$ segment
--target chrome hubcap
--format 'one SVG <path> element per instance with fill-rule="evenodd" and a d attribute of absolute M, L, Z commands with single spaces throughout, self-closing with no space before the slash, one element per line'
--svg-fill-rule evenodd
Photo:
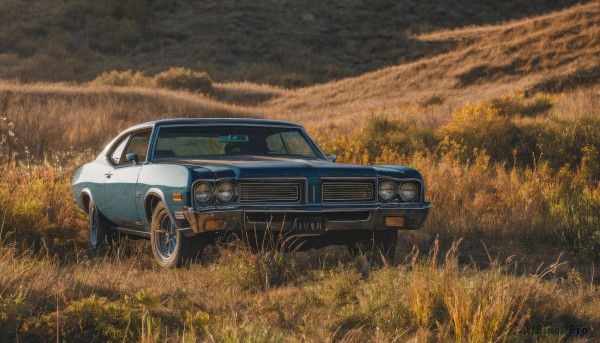
<path fill-rule="evenodd" d="M 155 230 L 154 234 L 156 235 L 156 247 L 159 254 L 162 259 L 166 260 L 172 257 L 175 252 L 177 245 L 177 237 L 176 228 L 173 224 L 168 216 L 165 216 L 161 222 L 158 230 Z"/>

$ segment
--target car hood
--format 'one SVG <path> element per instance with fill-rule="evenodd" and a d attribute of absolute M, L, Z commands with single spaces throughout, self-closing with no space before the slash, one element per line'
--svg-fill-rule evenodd
<path fill-rule="evenodd" d="M 337 164 L 326 160 L 289 158 L 262 156 L 244 156 L 243 158 L 229 159 L 193 160 L 182 161 L 181 163 L 191 168 L 199 178 L 215 177 L 220 178 L 238 178 L 293 177 L 374 177 L 383 175 L 393 177 L 406 177 L 406 173 L 414 170 L 406 167 L 394 166 L 370 166 L 343 164 Z"/>

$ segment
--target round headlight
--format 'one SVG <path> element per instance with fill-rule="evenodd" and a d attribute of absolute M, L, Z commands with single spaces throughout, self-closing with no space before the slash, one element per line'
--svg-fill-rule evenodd
<path fill-rule="evenodd" d="M 418 196 L 418 187 L 416 183 L 408 182 L 406 183 L 402 183 L 398 191 L 400 198 L 404 201 L 410 201 L 415 200 Z"/>
<path fill-rule="evenodd" d="M 234 185 L 230 182 L 222 182 L 217 188 L 217 196 L 220 202 L 229 202 L 233 200 L 235 200 L 234 199 L 236 195 L 236 190 Z"/>
<path fill-rule="evenodd" d="M 194 191 L 194 195 L 196 202 L 202 203 L 206 203 L 210 201 L 211 201 L 213 194 L 212 187 L 210 183 L 202 182 L 197 184 L 196 185 Z"/>
<path fill-rule="evenodd" d="M 379 184 L 379 194 L 380 198 L 386 201 L 392 200 L 396 195 L 396 186 L 394 182 L 390 181 L 384 181 Z"/>

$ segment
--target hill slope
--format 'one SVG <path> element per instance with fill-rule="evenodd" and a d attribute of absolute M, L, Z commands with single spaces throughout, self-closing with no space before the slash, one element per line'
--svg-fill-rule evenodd
<path fill-rule="evenodd" d="M 489 1 L 457 0 L 453 1 L 383 0 L 372 1 L 356 0 L 330 1 L 243 1 L 112 0 L 99 2 L 91 0 L 58 0 L 49 2 L 0 1 L 0 78 L 17 78 L 23 81 L 87 81 L 104 71 L 133 69 L 154 73 L 172 66 L 182 66 L 194 69 L 205 69 L 218 81 L 235 81 L 244 80 L 288 86 L 299 86 L 359 75 L 365 72 L 427 57 L 452 49 L 455 44 L 451 40 L 415 39 L 412 35 L 436 30 L 486 24 L 540 14 L 574 4 L 575 0 Z"/>
<path fill-rule="evenodd" d="M 409 115 L 431 121 L 430 128 L 444 121 L 456 106 L 462 105 L 465 101 L 485 99 L 512 91 L 560 90 L 582 84 L 595 84 L 599 81 L 600 55 L 600 2 L 592 2 L 543 15 L 502 24 L 441 31 L 416 36 L 412 38 L 423 42 L 436 41 L 455 47 L 445 53 L 392 67 L 383 68 L 360 76 L 294 90 L 249 83 L 217 83 L 210 94 L 202 95 L 164 90 L 124 89 L 75 85 L 0 83 L 0 115 L 9 117 L 18 122 L 33 122 L 35 118 L 55 118 L 54 122 L 78 121 L 76 128 L 64 136 L 67 140 L 59 143 L 80 146 L 77 134 L 82 126 L 84 132 L 108 120 L 116 124 L 94 133 L 95 140 L 86 143 L 96 146 L 130 124 L 168 116 L 239 116 L 266 117 L 296 121 L 314 129 L 340 128 L 344 133 L 361 125 L 364 117 L 374 114 Z M 442 97 L 443 106 L 418 106 L 424 97 Z M 37 130 L 33 130 L 30 135 L 35 140 Z"/>
<path fill-rule="evenodd" d="M 308 116 L 316 121 L 326 113 L 331 117 L 360 113 L 366 114 L 416 103 L 419 98 L 429 94 L 442 93 L 459 103 L 469 100 L 485 98 L 514 90 L 534 92 L 539 90 L 556 91 L 583 84 L 594 84 L 600 80 L 600 2 L 594 2 L 553 13 L 504 24 L 444 31 L 416 36 L 418 40 L 450 42 L 456 47 L 450 51 L 417 61 L 383 69 L 352 78 L 301 89 L 270 101 L 266 105 L 275 109 L 273 115 L 280 113 L 294 120 L 306 120 Z"/>

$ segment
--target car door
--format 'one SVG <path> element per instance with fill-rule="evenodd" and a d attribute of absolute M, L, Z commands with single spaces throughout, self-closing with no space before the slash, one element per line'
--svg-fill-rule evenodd
<path fill-rule="evenodd" d="M 116 224 L 120 226 L 132 228 L 143 228 L 136 206 L 136 185 L 140 171 L 146 159 L 151 132 L 151 130 L 142 130 L 136 132 L 125 138 L 122 142 L 117 144 L 109 159 L 109 169 L 106 174 L 106 180 L 104 190 L 104 207 L 108 218 Z M 126 158 L 127 154 L 138 154 L 139 162 L 130 161 Z"/>

